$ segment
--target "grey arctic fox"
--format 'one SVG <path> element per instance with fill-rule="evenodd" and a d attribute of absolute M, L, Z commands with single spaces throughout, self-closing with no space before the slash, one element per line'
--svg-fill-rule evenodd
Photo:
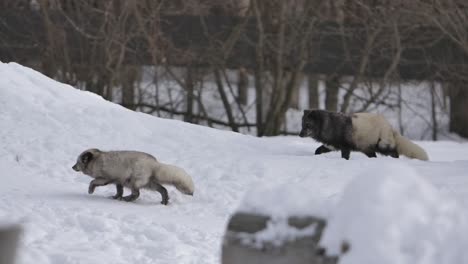
<path fill-rule="evenodd" d="M 398 133 L 382 115 L 370 113 L 355 113 L 350 115 L 322 110 L 304 110 L 302 121 L 302 128 L 299 137 L 311 137 L 323 144 L 315 152 L 316 155 L 336 150 L 341 150 L 342 158 L 349 159 L 351 151 L 358 151 L 362 152 L 369 157 L 376 157 L 376 153 L 398 158 L 400 154 L 412 158 L 422 160 L 428 160 L 428 156 L 424 149 Z"/>
<path fill-rule="evenodd" d="M 159 162 L 156 158 L 149 154 L 143 152 L 133 151 L 102 151 L 98 149 L 87 149 L 78 156 L 76 163 L 72 168 L 76 171 L 80 171 L 86 175 L 94 178 L 89 185 L 88 193 L 92 194 L 97 186 L 103 186 L 109 184 L 115 184 L 117 192 L 113 197 L 115 199 L 122 199 L 125 201 L 133 201 L 139 197 L 142 188 L 158 191 L 162 197 L 162 204 L 167 205 L 169 198 L 167 191 L 163 184 L 173 185 L 176 189 L 185 194 L 189 195 L 193 195 L 194 191 L 194 185 L 191 177 L 181 168 L 171 165 Z M 123 197 L 123 187 L 131 188 L 131 194 Z"/>

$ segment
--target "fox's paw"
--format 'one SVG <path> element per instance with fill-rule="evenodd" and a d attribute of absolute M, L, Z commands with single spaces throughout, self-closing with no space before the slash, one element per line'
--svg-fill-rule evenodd
<path fill-rule="evenodd" d="M 131 202 L 137 199 L 137 197 L 132 195 L 127 195 L 129 196 L 125 196 L 120 199 L 127 202 Z"/>
<path fill-rule="evenodd" d="M 88 189 L 88 194 L 93 194 L 95 189 L 95 186 L 94 185 L 90 185 Z"/>
<path fill-rule="evenodd" d="M 161 204 L 166 205 L 168 204 L 168 200 L 163 200 L 162 199 Z"/>
<path fill-rule="evenodd" d="M 122 200 L 122 196 L 114 195 L 115 196 L 111 196 L 109 197 L 115 200 Z"/>

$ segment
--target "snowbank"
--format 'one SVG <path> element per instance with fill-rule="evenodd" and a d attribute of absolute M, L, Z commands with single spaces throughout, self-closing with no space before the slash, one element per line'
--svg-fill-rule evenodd
<path fill-rule="evenodd" d="M 466 211 L 451 197 L 440 192 L 413 169 L 407 166 L 394 164 L 390 166 L 381 166 L 374 168 L 382 173 L 376 175 L 372 170 L 358 177 L 350 183 L 331 215 L 320 244 L 327 248 L 327 254 L 339 255 L 343 241 L 347 241 L 351 246 L 351 250 L 342 256 L 340 264 L 376 263 L 439 264 L 468 263 L 468 252 L 465 247 L 468 243 L 468 219 Z"/>
<path fill-rule="evenodd" d="M 285 241 L 313 234 L 313 229 L 299 232 L 287 225 L 286 216 L 319 216 L 328 220 L 320 245 L 327 249 L 327 255 L 341 255 L 340 264 L 380 263 L 437 264 L 468 263 L 468 251 L 464 250 L 468 242 L 468 217 L 466 207 L 448 193 L 440 191 L 426 176 L 409 165 L 391 161 L 386 163 L 379 162 L 366 168 L 363 172 L 352 179 L 341 194 L 327 200 L 321 199 L 306 186 L 299 184 L 261 187 L 257 186 L 245 196 L 237 211 L 272 216 L 266 229 L 253 235 L 246 234 L 246 244 L 269 243 L 280 246 Z M 351 248 L 345 255 L 341 252 L 343 244 L 351 244 Z"/>

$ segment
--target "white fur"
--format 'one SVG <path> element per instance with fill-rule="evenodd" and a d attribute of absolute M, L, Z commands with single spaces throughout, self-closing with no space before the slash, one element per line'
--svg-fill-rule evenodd
<path fill-rule="evenodd" d="M 394 131 L 395 138 L 397 143 L 397 152 L 408 157 L 426 161 L 429 159 L 427 154 L 426 151 L 416 144 L 412 142 L 406 138 L 402 136 L 396 131 Z"/>
<path fill-rule="evenodd" d="M 191 177 L 181 168 L 176 166 L 162 163 L 158 162 L 154 169 L 154 175 L 159 183 L 164 184 L 170 184 L 174 185 L 177 189 L 183 193 L 193 195 L 194 189 L 194 184 Z"/>
<path fill-rule="evenodd" d="M 384 148 L 389 147 L 394 147 L 396 143 L 393 134 L 393 130 L 391 126 L 385 118 L 381 115 L 369 113 L 357 113 L 352 115 L 353 135 L 353 141 L 358 149 L 365 150 L 379 142 L 379 147 Z"/>
<path fill-rule="evenodd" d="M 370 113 L 356 113 L 352 115 L 352 123 L 353 127 L 352 140 L 358 149 L 364 151 L 378 143 L 378 147 L 382 149 L 395 148 L 399 154 L 412 158 L 423 160 L 428 160 L 427 153 L 419 146 L 402 136 L 394 130 L 388 121 L 382 115 Z"/>

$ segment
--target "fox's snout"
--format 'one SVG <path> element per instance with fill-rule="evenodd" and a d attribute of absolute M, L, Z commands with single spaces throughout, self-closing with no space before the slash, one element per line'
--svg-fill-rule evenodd
<path fill-rule="evenodd" d="M 73 166 L 72 165 L 72 169 L 76 171 L 80 171 L 79 170 L 76 164 Z"/>

